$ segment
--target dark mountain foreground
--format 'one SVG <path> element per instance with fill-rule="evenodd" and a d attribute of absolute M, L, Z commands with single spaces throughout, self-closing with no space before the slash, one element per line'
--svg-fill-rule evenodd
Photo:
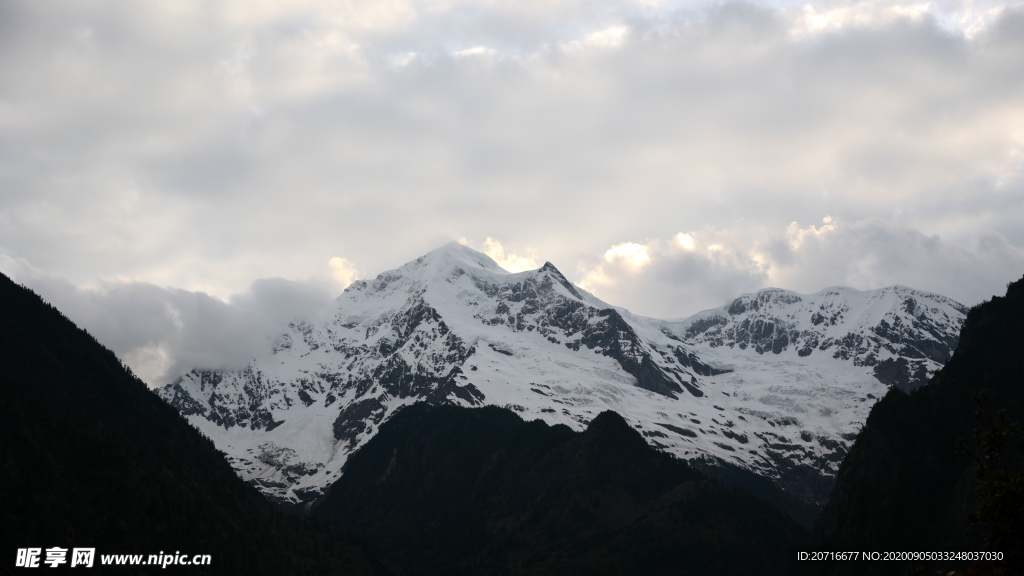
<path fill-rule="evenodd" d="M 816 532 L 812 549 L 843 551 L 1001 551 L 1006 558 L 1001 564 L 957 561 L 914 563 L 900 562 L 818 562 L 801 565 L 805 573 L 838 575 L 927 574 L 969 569 L 982 574 L 1024 574 L 1024 477 L 1021 470 L 1022 445 L 1020 424 L 1024 419 L 1024 279 L 1010 284 L 1005 297 L 996 297 L 969 310 L 956 352 L 928 385 L 908 395 L 895 388 L 874 406 L 865 425 L 840 468 L 835 489 Z"/>
<path fill-rule="evenodd" d="M 343 475 L 314 514 L 321 520 L 360 534 L 412 574 L 672 574 L 788 574 L 797 549 L 806 544 L 807 533 L 784 513 L 744 492 L 725 488 L 675 457 L 648 447 L 641 435 L 614 412 L 600 413 L 583 433 L 537 421 L 525 422 L 512 411 L 496 407 L 469 408 L 416 404 L 403 409 L 381 427 L 379 433 L 349 459 Z"/>
<path fill-rule="evenodd" d="M 386 574 L 377 561 L 345 536 L 279 510 L 240 480 L 213 445 L 120 364 L 116 356 L 33 293 L 0 274 L 0 547 L 0 566 L 16 572 L 16 549 L 32 547 L 45 548 L 69 548 L 63 568 L 68 569 L 72 547 L 96 547 L 94 573 L 164 574 L 158 566 L 111 567 L 99 565 L 101 554 L 211 554 L 211 566 L 178 568 L 192 574 Z"/>

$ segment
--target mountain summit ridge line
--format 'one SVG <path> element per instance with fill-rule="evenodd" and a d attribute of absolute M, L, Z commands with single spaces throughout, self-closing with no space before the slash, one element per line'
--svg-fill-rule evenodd
<path fill-rule="evenodd" d="M 155 391 L 218 444 L 240 476 L 281 504 L 303 507 L 317 501 L 340 474 L 348 455 L 365 443 L 394 412 L 415 401 L 466 406 L 496 405 L 581 431 L 595 415 L 609 408 L 619 413 L 652 445 L 681 457 L 726 463 L 763 476 L 811 506 L 820 506 L 828 497 L 838 464 L 874 402 L 893 384 L 908 390 L 923 384 L 953 350 L 967 308 L 942 296 L 898 286 L 869 291 L 832 287 L 808 296 L 774 288 L 743 295 L 723 306 L 675 322 L 643 317 L 610 305 L 569 282 L 550 262 L 532 271 L 509 273 L 488 256 L 453 242 L 372 280 L 355 281 L 336 299 L 334 308 L 317 319 L 292 322 L 274 341 L 273 353 L 239 370 L 194 370 Z"/>

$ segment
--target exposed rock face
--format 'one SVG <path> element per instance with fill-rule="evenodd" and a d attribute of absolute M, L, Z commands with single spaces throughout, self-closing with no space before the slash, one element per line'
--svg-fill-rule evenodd
<path fill-rule="evenodd" d="M 809 297 L 772 289 L 741 297 L 727 306 L 678 323 L 644 318 L 607 304 L 571 284 L 550 262 L 537 270 L 510 274 L 484 255 L 454 243 L 369 281 L 354 282 L 323 317 L 294 322 L 273 342 L 272 353 L 237 371 L 192 371 L 157 392 L 223 449 L 238 473 L 273 499 L 292 504 L 312 503 L 339 475 L 348 455 L 363 445 L 398 408 L 414 403 L 504 406 L 524 416 L 581 430 L 606 408 L 620 413 L 652 445 L 684 458 L 715 458 L 763 476 L 813 506 L 827 498 L 835 470 L 875 399 L 884 395 L 888 385 L 916 382 L 939 366 L 943 343 L 955 342 L 962 307 L 948 299 L 899 287 L 870 292 L 834 288 Z"/>
<path fill-rule="evenodd" d="M 454 243 L 373 280 L 355 282 L 338 300 L 336 309 L 322 319 L 294 322 L 273 344 L 273 354 L 238 371 L 194 370 L 157 392 L 218 442 L 240 474 L 273 498 L 294 504 L 315 499 L 338 475 L 348 455 L 368 440 L 397 408 L 415 402 L 472 406 L 495 402 L 521 412 L 545 416 L 554 421 L 585 426 L 597 406 L 629 396 L 671 400 L 703 396 L 701 377 L 714 372 L 680 341 L 630 322 L 617 310 L 576 288 L 550 263 L 535 271 L 510 275 L 485 256 Z"/>
<path fill-rule="evenodd" d="M 734 371 L 712 379 L 734 395 L 729 400 L 735 410 L 768 423 L 770 427 L 750 430 L 758 455 L 743 467 L 774 480 L 787 491 L 819 507 L 828 501 L 838 467 L 873 405 L 892 385 L 907 391 L 923 386 L 950 356 L 957 343 L 967 308 L 949 298 L 900 286 L 867 291 L 833 287 L 808 296 L 774 288 L 740 296 L 721 308 L 708 310 L 671 326 L 699 356 L 714 365 L 729 365 Z M 720 458 L 723 463 L 736 463 L 736 459 Z M 744 398 L 757 401 L 736 402 Z"/>
<path fill-rule="evenodd" d="M 861 292 L 846 288 L 830 288 L 813 295 L 801 295 L 780 289 L 768 289 L 739 297 L 723 308 L 704 312 L 684 322 L 687 342 L 712 347 L 751 349 L 762 355 L 795 351 L 799 357 L 824 354 L 836 359 L 850 360 L 857 366 L 871 367 L 874 375 L 882 383 L 909 391 L 924 385 L 932 373 L 945 363 L 956 347 L 959 328 L 967 311 L 964 306 L 948 298 L 894 285 L 877 291 Z"/>

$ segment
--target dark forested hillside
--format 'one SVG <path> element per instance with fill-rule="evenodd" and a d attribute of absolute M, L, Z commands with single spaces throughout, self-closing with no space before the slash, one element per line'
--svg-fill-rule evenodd
<path fill-rule="evenodd" d="M 894 389 L 875 406 L 839 472 L 836 486 L 817 531 L 813 547 L 818 550 L 911 551 L 1003 550 L 985 541 L 994 529 L 998 537 L 1003 526 L 971 522 L 969 515 L 980 503 L 976 463 L 956 450 L 959 438 L 972 438 L 974 430 L 988 428 L 978 417 L 977 391 L 984 390 L 990 416 L 1004 409 L 1010 422 L 1024 420 L 1024 279 L 1010 284 L 1006 295 L 977 306 L 969 312 L 955 354 L 927 386 L 909 395 Z M 808 574 L 903 574 L 908 566 L 897 562 L 807 564 Z M 999 504 L 1008 517 L 1024 518 L 1020 500 L 1009 497 Z M 1004 461 L 1020 483 L 1019 454 Z M 1022 573 L 1021 558 L 1010 558 L 1010 573 Z M 974 443 L 971 449 L 978 456 L 981 447 Z"/>
<path fill-rule="evenodd" d="M 379 563 L 346 538 L 278 510 L 239 479 L 211 443 L 121 366 L 116 356 L 27 289 L 0 274 L 0 546 L 0 565 L 13 570 L 17 547 L 96 547 L 98 565 L 100 554 L 149 554 L 166 553 L 211 554 L 211 567 L 186 569 L 195 574 L 369 574 L 382 572 Z M 161 568 L 134 568 L 120 573 L 162 573 Z M 111 572 L 107 566 L 97 573 Z"/>
<path fill-rule="evenodd" d="M 726 489 L 672 456 L 652 449 L 620 416 L 610 411 L 597 416 L 583 434 L 539 421 L 525 422 L 510 410 L 494 407 L 471 409 L 420 404 L 405 408 L 380 428 L 379 433 L 349 460 L 344 474 L 315 513 L 320 519 L 360 533 L 415 574 L 781 574 L 789 571 L 797 548 L 805 543 L 806 533 L 785 514 L 743 492 Z"/>

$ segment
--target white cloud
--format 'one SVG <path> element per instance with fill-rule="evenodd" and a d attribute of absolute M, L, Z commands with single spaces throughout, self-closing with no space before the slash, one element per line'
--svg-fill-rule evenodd
<path fill-rule="evenodd" d="M 613 246 L 604 253 L 604 262 L 613 266 L 626 267 L 636 269 L 641 268 L 650 263 L 650 257 L 647 250 L 658 251 L 658 243 L 654 241 L 644 245 L 632 242 L 625 242 Z M 588 290 L 595 291 L 614 282 L 604 271 L 604 265 L 599 265 L 594 268 L 585 272 L 578 285 Z"/>
<path fill-rule="evenodd" d="M 874 218 L 847 224 L 826 216 L 822 225 L 802 226 L 794 222 L 780 229 L 739 225 L 730 229 L 708 229 L 680 233 L 689 238 L 688 243 L 649 241 L 630 250 L 643 251 L 649 258 L 645 266 L 634 266 L 625 258 L 607 259 L 594 267 L 581 269 L 581 285 L 603 299 L 641 314 L 659 317 L 680 317 L 725 303 L 740 294 L 771 286 L 809 293 L 837 284 L 866 290 L 896 284 L 942 293 L 969 305 L 1002 292 L 1006 283 L 1024 275 L 1024 251 L 997 234 L 981 234 L 960 244 Z"/>
<path fill-rule="evenodd" d="M 257 277 L 318 278 L 333 290 L 356 276 L 394 268 L 464 233 L 512 271 L 535 267 L 547 259 L 570 271 L 613 303 L 660 315 L 676 315 L 771 283 L 808 292 L 841 282 L 864 287 L 899 281 L 969 301 L 1007 281 L 1024 241 L 1024 13 L 1020 1 L 788 0 L 736 3 L 408 0 L 259 2 L 228 0 L 141 3 L 56 0 L 4 3 L 0 31 L 0 255 L 30 263 L 77 288 L 90 285 L 101 294 L 145 294 L 148 286 L 175 286 L 215 308 L 250 290 Z M 117 347 L 156 368 L 184 353 L 156 337 Z M 189 325 L 188 307 L 175 299 L 176 316 L 156 309 L 154 317 Z M 73 298 L 84 311 L 111 299 Z"/>
<path fill-rule="evenodd" d="M 352 262 L 345 258 L 337 257 L 332 257 L 328 262 L 328 266 L 330 270 L 330 275 L 335 281 L 340 289 L 344 289 L 360 277 L 360 272 L 357 270 Z"/>
<path fill-rule="evenodd" d="M 674 237 L 679 246 L 686 250 L 691 251 L 693 250 L 695 245 L 693 237 L 689 234 L 685 233 L 679 233 Z"/>
<path fill-rule="evenodd" d="M 257 279 L 245 290 L 222 300 L 203 292 L 161 287 L 124 278 L 79 286 L 34 267 L 28 261 L 0 254 L 0 271 L 18 282 L 28 286 L 111 349 L 141 378 L 152 386 L 162 385 L 191 368 L 241 368 L 252 358 L 268 354 L 272 340 L 282 332 L 288 323 L 305 318 L 310 319 L 332 305 L 332 297 L 362 275 L 351 261 L 341 257 L 329 258 L 325 278 L 296 281 L 274 278 Z M 488 237 L 481 248 L 507 270 L 514 272 L 539 268 L 535 255 L 507 254 L 501 243 Z"/>
<path fill-rule="evenodd" d="M 788 32 L 804 18 L 804 7 L 731 4 L 682 9 L 633 3 L 385 2 L 209 3 L 107 5 L 60 1 L 11 5 L 2 25 L 0 131 L 0 249 L 81 283 L 118 275 L 227 297 L 265 276 L 304 277 L 338 252 L 357 258 L 367 269 L 382 270 L 432 246 L 449 229 L 479 238 L 489 234 L 533 248 L 550 260 L 565 263 L 628 238 L 659 237 L 743 218 L 774 226 L 827 212 L 848 220 L 898 215 L 908 225 L 959 237 L 992 230 L 1021 245 L 1021 151 L 1024 147 L 1021 16 L 1008 4 L 931 3 L 926 17 L 889 17 L 918 3 L 834 2 L 810 4 L 818 15 L 839 11 L 810 41 L 793 41 Z M 1006 6 L 969 40 L 935 22 L 993 9 Z M 566 57 L 558 47 L 568 42 L 589 46 L 585 58 Z M 487 67 L 473 63 L 488 54 L 503 55 Z M 452 58 L 451 46 L 473 58 Z"/>
<path fill-rule="evenodd" d="M 476 46 L 455 52 L 454 55 L 458 57 L 492 57 L 497 53 L 494 49 L 482 46 Z"/>
<path fill-rule="evenodd" d="M 931 5 L 927 3 L 904 4 L 881 2 L 872 0 L 847 4 L 834 8 L 827 8 L 821 11 L 811 4 L 804 4 L 798 17 L 794 18 L 789 33 L 794 37 L 800 39 L 810 35 L 853 27 L 863 27 L 883 25 L 901 19 L 917 21 L 929 14 Z"/>
<path fill-rule="evenodd" d="M 838 228 L 838 224 L 833 222 L 831 217 L 826 216 L 822 219 L 823 225 L 819 228 L 814 225 L 810 225 L 806 228 L 800 228 L 797 222 L 791 222 L 786 229 L 786 235 L 787 243 L 791 250 L 798 251 L 809 238 L 812 241 L 821 241 L 827 239 L 828 235 L 836 232 Z"/>
<path fill-rule="evenodd" d="M 903 2 L 899 0 L 854 0 L 849 2 L 783 3 L 789 18 L 789 31 L 792 38 L 803 40 L 816 35 L 856 28 L 881 27 L 904 21 L 919 22 L 925 19 L 932 19 L 946 30 L 972 38 L 985 31 L 1008 9 L 1020 9 L 1019 3 L 996 0 L 974 0 L 967 2 L 955 0 L 943 0 L 924 2 Z"/>
<path fill-rule="evenodd" d="M 589 34 L 581 40 L 575 40 L 563 43 L 561 47 L 564 51 L 571 52 L 576 52 L 589 49 L 606 49 L 619 48 L 625 43 L 629 30 L 626 26 L 617 25 L 593 32 Z"/>
<path fill-rule="evenodd" d="M 643 245 L 631 242 L 626 242 L 614 246 L 606 251 L 604 257 L 607 262 L 612 263 L 620 259 L 630 264 L 635 267 L 641 267 L 650 261 L 647 251 L 647 248 Z"/>
<path fill-rule="evenodd" d="M 241 368 L 252 358 L 269 353 L 272 338 L 281 333 L 288 322 L 313 317 L 321 310 L 332 305 L 332 297 L 337 294 L 326 280 L 291 281 L 280 278 L 257 279 L 244 291 L 234 294 L 225 301 L 204 293 L 164 287 L 124 279 L 112 282 L 97 282 L 90 286 L 77 286 L 60 277 L 47 274 L 24 260 L 0 256 L 0 272 L 29 287 L 112 350 L 141 378 L 152 386 L 163 385 L 191 368 Z"/>
<path fill-rule="evenodd" d="M 523 256 L 513 253 L 506 253 L 505 247 L 497 240 L 487 236 L 482 245 L 471 242 L 464 237 L 459 237 L 459 242 L 483 253 L 490 257 L 503 268 L 510 272 L 520 272 L 540 268 L 543 262 L 539 260 L 533 250 L 528 249 L 528 256 Z"/>

